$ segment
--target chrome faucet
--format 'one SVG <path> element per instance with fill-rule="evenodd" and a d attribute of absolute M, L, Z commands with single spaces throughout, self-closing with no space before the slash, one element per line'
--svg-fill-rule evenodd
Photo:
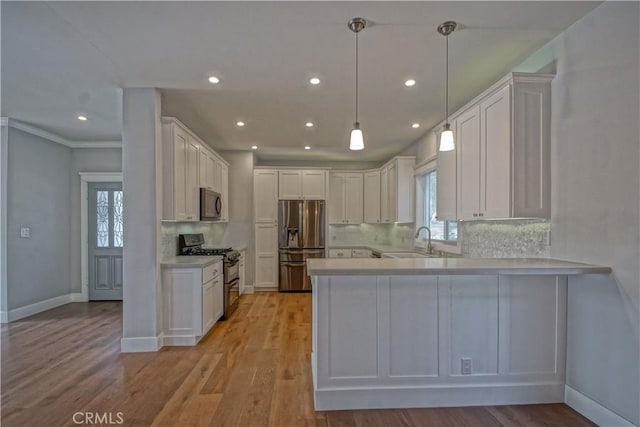
<path fill-rule="evenodd" d="M 420 233 L 423 229 L 426 229 L 428 233 L 428 238 L 427 253 L 429 254 L 433 254 L 433 247 L 431 241 L 431 231 L 429 227 L 425 226 L 422 226 L 417 229 L 415 236 L 416 240 L 419 237 Z"/>

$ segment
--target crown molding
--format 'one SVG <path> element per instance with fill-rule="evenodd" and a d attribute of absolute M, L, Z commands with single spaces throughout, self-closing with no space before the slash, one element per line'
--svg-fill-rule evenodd
<path fill-rule="evenodd" d="M 0 117 L 0 126 L 8 126 L 22 131 L 65 146 L 69 148 L 121 148 L 122 145 L 121 141 L 72 141 L 55 134 L 31 125 L 5 117 Z"/>

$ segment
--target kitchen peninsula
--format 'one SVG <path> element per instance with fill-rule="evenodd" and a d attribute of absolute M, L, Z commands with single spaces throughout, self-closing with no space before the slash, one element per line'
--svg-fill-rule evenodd
<path fill-rule="evenodd" d="M 504 259 L 425 258 L 421 259 L 308 259 L 308 271 L 313 283 L 313 323 L 312 362 L 315 410 L 324 410 L 487 405 L 563 402 L 565 386 L 567 285 L 571 276 L 586 274 L 609 275 L 611 268 L 549 259 Z"/>

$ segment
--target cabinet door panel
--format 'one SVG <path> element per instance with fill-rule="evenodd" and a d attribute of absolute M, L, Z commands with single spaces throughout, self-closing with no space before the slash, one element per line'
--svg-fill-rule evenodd
<path fill-rule="evenodd" d="M 299 199 L 302 197 L 301 178 L 301 171 L 279 171 L 278 176 L 278 196 L 280 200 L 295 199 Z"/>
<path fill-rule="evenodd" d="M 364 223 L 380 223 L 381 219 L 381 203 L 380 199 L 381 191 L 380 185 L 381 181 L 380 175 L 380 171 L 366 173 L 364 176 L 364 190 L 363 194 L 364 204 Z"/>
<path fill-rule="evenodd" d="M 210 281 L 202 286 L 202 335 L 206 334 L 215 322 L 214 316 L 215 314 L 213 286 L 213 281 Z"/>
<path fill-rule="evenodd" d="M 186 207 L 187 211 L 186 220 L 199 220 L 199 194 L 198 181 L 199 175 L 198 171 L 199 153 L 199 143 L 189 137 L 187 145 L 186 158 Z"/>
<path fill-rule="evenodd" d="M 275 224 L 257 224 L 255 228 L 256 265 L 256 287 L 273 287 L 277 286 L 277 232 L 277 228 Z"/>
<path fill-rule="evenodd" d="M 254 173 L 254 199 L 255 223 L 266 223 L 275 224 L 277 220 L 277 206 L 278 184 L 278 172 L 274 170 L 256 170 Z"/>
<path fill-rule="evenodd" d="M 381 222 L 390 222 L 391 220 L 389 214 L 389 193 L 388 170 L 387 168 L 383 168 L 380 173 L 380 200 Z"/>
<path fill-rule="evenodd" d="M 228 193 L 229 195 L 228 184 L 228 175 L 229 173 L 228 166 L 223 163 L 221 166 L 221 179 L 220 192 L 222 200 L 222 213 L 220 221 L 225 222 L 229 220 L 229 200 Z"/>
<path fill-rule="evenodd" d="M 345 217 L 346 222 L 350 224 L 358 224 L 362 223 L 363 217 L 363 174 L 351 173 L 349 174 L 345 174 L 345 193 L 344 197 Z"/>
<path fill-rule="evenodd" d="M 344 174 L 338 173 L 330 173 L 328 213 L 328 219 L 330 224 L 344 224 L 345 217 L 344 198 L 345 193 Z"/>
<path fill-rule="evenodd" d="M 326 197 L 325 183 L 326 171 L 302 171 L 302 198 L 309 200 L 324 200 Z"/>
<path fill-rule="evenodd" d="M 187 218 L 186 185 L 186 173 L 187 140 L 188 138 L 187 134 L 177 127 L 174 127 L 174 151 L 174 168 L 174 194 L 175 216 L 175 220 L 183 220 Z"/>
<path fill-rule="evenodd" d="M 395 164 L 391 164 L 388 168 L 388 176 L 387 174 L 388 185 L 387 189 L 388 193 L 388 205 L 387 210 L 388 218 L 388 222 L 393 222 L 397 220 L 397 199 L 398 195 L 397 193 L 398 189 L 397 187 L 398 183 L 397 178 L 397 167 Z"/>
<path fill-rule="evenodd" d="M 511 124 L 510 86 L 507 86 L 480 104 L 482 136 L 481 138 L 483 166 L 481 203 L 484 218 L 507 218 L 511 216 L 511 178 Z"/>
<path fill-rule="evenodd" d="M 458 185 L 458 206 L 460 219 L 467 220 L 478 219 L 477 215 L 480 211 L 480 168 L 481 164 L 480 153 L 480 128 L 479 105 L 467 111 L 457 118 L 457 130 L 458 172 L 459 176 Z"/>

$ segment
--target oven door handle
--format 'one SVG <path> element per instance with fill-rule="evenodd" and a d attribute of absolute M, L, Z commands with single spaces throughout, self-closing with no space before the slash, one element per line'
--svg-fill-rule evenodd
<path fill-rule="evenodd" d="M 236 278 L 231 281 L 227 283 L 225 283 L 225 287 L 228 288 L 234 287 L 235 286 L 239 284 L 239 278 Z"/>

